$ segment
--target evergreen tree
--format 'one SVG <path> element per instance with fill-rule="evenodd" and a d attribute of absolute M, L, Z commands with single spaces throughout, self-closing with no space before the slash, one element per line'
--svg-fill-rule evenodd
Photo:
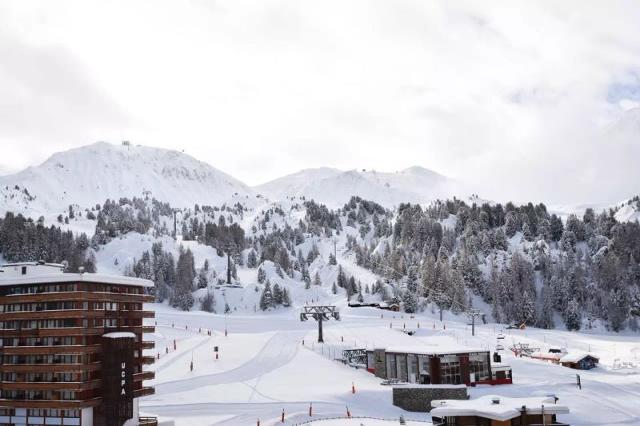
<path fill-rule="evenodd" d="M 198 281 L 198 288 L 207 288 L 208 286 L 207 270 L 204 267 L 199 270 L 197 281 Z"/>
<path fill-rule="evenodd" d="M 417 291 L 417 276 L 414 268 L 409 268 L 408 271 L 406 284 L 407 290 L 415 294 Z"/>
<path fill-rule="evenodd" d="M 317 272 L 314 274 L 313 284 L 316 286 L 321 286 L 322 284 L 320 277 L 319 272 L 315 271 Z"/>
<path fill-rule="evenodd" d="M 266 274 L 262 268 L 261 266 L 259 269 L 258 267 L 257 279 L 258 283 L 263 284 L 265 284 L 264 283 L 266 279 Z"/>
<path fill-rule="evenodd" d="M 402 300 L 405 312 L 409 313 L 413 313 L 417 312 L 418 303 L 417 298 L 414 292 L 408 290 L 404 292 Z"/>
<path fill-rule="evenodd" d="M 338 291 L 337 286 L 335 281 L 332 286 L 332 292 L 334 295 L 337 294 Z"/>
<path fill-rule="evenodd" d="M 201 310 L 207 312 L 211 313 L 214 312 L 215 301 L 213 293 L 209 291 L 203 298 L 201 302 Z"/>
<path fill-rule="evenodd" d="M 257 267 L 258 263 L 258 260 L 256 252 L 254 249 L 251 249 L 248 254 L 247 259 L 247 267 L 249 268 L 253 268 Z"/>
<path fill-rule="evenodd" d="M 273 295 L 271 289 L 271 285 L 268 279 L 265 283 L 263 291 L 260 298 L 259 305 L 260 309 L 264 311 L 268 310 L 274 306 L 273 299 Z"/>
<path fill-rule="evenodd" d="M 542 289 L 541 296 L 542 302 L 537 315 L 536 326 L 545 329 L 550 329 L 554 328 L 553 317 L 553 301 L 552 292 L 550 288 L 545 284 Z"/>
<path fill-rule="evenodd" d="M 288 307 L 291 306 L 291 301 L 288 289 L 285 286 L 282 291 L 282 304 L 284 307 Z"/>
<path fill-rule="evenodd" d="M 576 331 L 580 330 L 581 326 L 581 311 L 578 303 L 575 299 L 571 299 L 567 304 L 567 308 L 565 314 L 565 323 L 568 330 L 572 331 Z"/>
<path fill-rule="evenodd" d="M 283 292 L 279 284 L 275 283 L 273 287 L 273 304 L 276 305 L 281 305 L 283 302 Z"/>

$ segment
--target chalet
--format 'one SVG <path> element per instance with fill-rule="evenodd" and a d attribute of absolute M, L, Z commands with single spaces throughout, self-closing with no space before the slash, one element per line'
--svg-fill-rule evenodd
<path fill-rule="evenodd" d="M 541 425 L 552 426 L 568 425 L 557 420 L 557 415 L 570 413 L 568 407 L 556 404 L 557 400 L 554 396 L 548 397 L 537 397 L 511 398 L 492 395 L 488 395 L 472 400 L 433 400 L 431 414 L 434 426 L 447 426 L 451 425 L 460 426 L 537 426 Z"/>
<path fill-rule="evenodd" d="M 384 310 L 388 310 L 396 312 L 400 312 L 400 304 L 396 302 L 389 302 L 391 303 L 384 302 L 380 302 L 378 305 L 379 308 Z"/>
<path fill-rule="evenodd" d="M 587 353 L 571 353 L 563 356 L 559 359 L 559 363 L 564 366 L 575 369 L 584 370 L 588 370 L 596 367 L 599 362 L 599 358 Z"/>
<path fill-rule="evenodd" d="M 439 347 L 418 346 L 416 347 L 392 347 L 367 351 L 367 370 L 378 377 L 388 380 L 396 380 L 401 382 L 421 384 L 464 384 L 468 385 L 483 384 L 498 384 L 511 383 L 511 368 L 505 364 L 501 364 L 498 369 L 501 380 L 495 380 L 490 361 L 490 352 L 485 350 L 443 346 Z"/>

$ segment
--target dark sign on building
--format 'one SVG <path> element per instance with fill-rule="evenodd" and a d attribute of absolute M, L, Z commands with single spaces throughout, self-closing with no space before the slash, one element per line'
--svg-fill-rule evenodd
<path fill-rule="evenodd" d="M 116 333 L 106 333 L 103 337 L 103 350 L 104 358 L 102 362 L 103 403 L 102 410 L 109 426 L 122 426 L 126 420 L 133 418 L 133 385 L 134 349 L 135 335 L 131 333 Z"/>

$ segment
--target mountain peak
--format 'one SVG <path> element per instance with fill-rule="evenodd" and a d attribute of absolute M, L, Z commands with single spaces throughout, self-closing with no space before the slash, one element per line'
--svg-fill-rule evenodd
<path fill-rule="evenodd" d="M 70 204 L 88 206 L 103 202 L 108 198 L 115 199 L 146 195 L 171 204 L 176 207 L 192 206 L 196 203 L 203 204 L 221 204 L 235 194 L 248 195 L 253 192 L 245 184 L 206 163 L 178 151 L 128 144 L 117 145 L 105 142 L 98 142 L 90 145 L 55 153 L 40 165 L 31 167 L 19 173 L 0 177 L 0 187 L 26 189 L 34 199 L 33 209 L 46 211 L 63 209 Z"/>
<path fill-rule="evenodd" d="M 355 169 L 344 171 L 333 169 L 306 169 L 255 187 L 256 191 L 274 199 L 281 199 L 287 196 L 305 197 L 335 207 L 341 206 L 355 195 L 374 201 L 389 207 L 405 202 L 422 203 L 455 195 L 460 188 L 456 182 L 444 176 L 425 168 L 418 166 L 414 166 L 407 169 L 393 173 L 364 169 Z"/>

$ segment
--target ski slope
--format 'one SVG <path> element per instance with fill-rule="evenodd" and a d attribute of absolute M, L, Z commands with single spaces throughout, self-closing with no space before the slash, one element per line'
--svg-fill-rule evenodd
<path fill-rule="evenodd" d="M 518 342 L 526 342 L 544 349 L 565 345 L 570 352 L 590 350 L 601 358 L 600 368 L 589 371 L 578 371 L 528 358 L 516 358 L 509 352 L 502 351 L 503 361 L 513 365 L 514 385 L 470 387 L 471 398 L 491 394 L 522 396 L 556 394 L 572 411 L 561 419 L 573 425 L 640 425 L 640 368 L 614 370 L 615 359 L 639 363 L 640 343 L 636 336 L 579 333 L 535 329 L 505 330 L 495 324 L 477 325 L 475 338 L 466 324 L 446 315 L 443 324 L 431 312 L 410 316 L 369 308 L 342 308 L 342 321 L 325 322 L 325 344 L 316 343 L 316 323 L 300 322 L 296 310 L 258 315 L 221 315 L 198 312 L 179 312 L 162 305 L 153 305 L 157 316 L 156 349 L 150 352 L 162 354 L 154 366 L 156 394 L 141 400 L 141 412 L 173 419 L 176 425 L 252 425 L 259 419 L 263 425 L 279 424 L 281 413 L 285 409 L 285 424 L 346 415 L 347 406 L 352 415 L 397 420 L 401 414 L 408 420 L 429 421 L 429 414 L 405 412 L 391 404 L 391 388 L 379 385 L 380 380 L 364 370 L 351 368 L 331 359 L 343 348 L 401 345 L 457 345 L 495 349 L 497 333 L 505 333 L 505 346 Z M 175 337 L 178 350 L 167 355 L 161 352 Z M 317 422 L 312 424 L 352 425 L 349 421 L 332 420 L 333 423 Z M 582 391 L 576 387 L 576 372 L 582 376 Z M 405 328 L 416 330 L 415 336 L 409 336 L 401 331 Z M 220 359 L 215 360 L 213 346 L 219 346 Z M 362 419 L 364 425 L 385 424 L 372 422 Z M 313 408 L 313 417 L 308 417 L 309 403 Z M 193 358 L 194 372 L 188 369 Z M 355 395 L 351 391 L 352 382 L 356 389 Z"/>

